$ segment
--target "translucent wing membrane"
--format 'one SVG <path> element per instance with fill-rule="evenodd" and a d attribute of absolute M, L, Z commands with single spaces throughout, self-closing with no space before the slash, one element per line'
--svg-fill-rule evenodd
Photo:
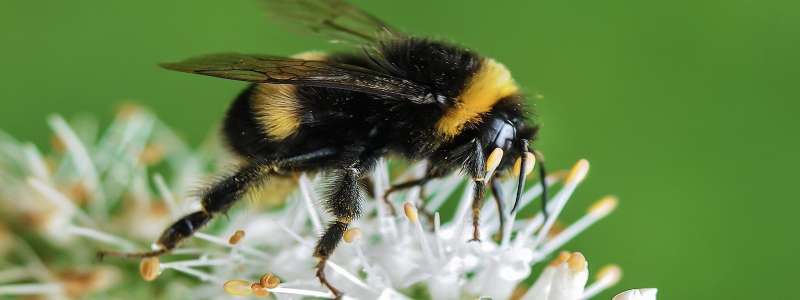
<path fill-rule="evenodd" d="M 381 20 L 342 0 L 262 0 L 266 7 L 268 13 L 271 18 L 284 23 L 293 28 L 331 38 L 335 41 L 343 41 L 362 45 L 374 43 L 387 36 L 402 36 L 402 34 L 392 28 Z"/>
<path fill-rule="evenodd" d="M 160 66 L 173 70 L 235 80 L 262 83 L 287 84 L 323 87 L 354 91 L 406 100 L 416 103 L 432 103 L 436 100 L 425 87 L 404 79 L 394 77 L 367 69 L 351 65 L 322 61 L 314 61 L 262 55 L 252 55 L 232 53 L 224 53 L 191 58 L 180 62 L 163 64 Z"/>

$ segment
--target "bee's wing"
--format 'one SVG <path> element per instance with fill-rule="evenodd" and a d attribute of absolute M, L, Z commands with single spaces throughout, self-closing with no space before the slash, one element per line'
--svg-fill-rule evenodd
<path fill-rule="evenodd" d="M 191 58 L 180 62 L 162 64 L 161 66 L 172 70 L 236 80 L 260 83 L 287 84 L 323 87 L 347 90 L 406 100 L 419 104 L 432 103 L 436 101 L 432 95 L 427 92 L 427 88 L 413 82 L 356 66 L 323 61 L 314 61 L 262 55 L 252 55 L 233 53 L 224 53 Z"/>
<path fill-rule="evenodd" d="M 335 41 L 341 41 L 353 43 L 360 45 L 374 44 L 385 37 L 404 36 L 379 19 L 350 4 L 343 0 L 261 0 L 266 6 L 268 14 L 275 20 L 282 21 L 291 27 L 331 38 Z"/>

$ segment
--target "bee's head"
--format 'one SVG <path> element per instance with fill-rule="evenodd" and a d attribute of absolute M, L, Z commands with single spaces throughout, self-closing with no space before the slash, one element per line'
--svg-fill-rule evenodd
<path fill-rule="evenodd" d="M 529 125 L 519 102 L 512 106 L 500 106 L 495 108 L 484 121 L 480 130 L 480 140 L 482 145 L 485 160 L 484 181 L 489 182 L 495 174 L 515 176 L 518 178 L 518 184 L 516 198 L 512 212 L 516 209 L 526 177 L 533 169 L 536 159 L 532 145 L 538 133 L 539 126 Z M 543 171 L 540 167 L 540 171 L 543 176 Z"/>
<path fill-rule="evenodd" d="M 513 165 L 519 164 L 521 159 L 528 154 L 532 155 L 531 145 L 538 132 L 538 126 L 529 126 L 523 119 L 519 119 L 500 114 L 495 116 L 485 121 L 480 137 L 482 146 L 484 144 L 484 156 L 487 163 L 487 175 L 493 175 L 488 172 L 508 171 L 513 168 L 512 172 L 519 171 Z M 518 176 L 520 174 L 509 174 Z M 494 166 L 494 170 L 490 169 Z"/>

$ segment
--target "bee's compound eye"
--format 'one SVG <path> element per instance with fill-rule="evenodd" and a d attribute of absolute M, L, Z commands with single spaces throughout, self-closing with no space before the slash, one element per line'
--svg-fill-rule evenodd
<path fill-rule="evenodd" d="M 496 118 L 492 120 L 490 131 L 492 137 L 491 144 L 492 148 L 501 148 L 507 150 L 512 146 L 514 141 L 516 137 L 516 129 L 513 124 L 509 121 L 505 119 L 501 118 Z"/>

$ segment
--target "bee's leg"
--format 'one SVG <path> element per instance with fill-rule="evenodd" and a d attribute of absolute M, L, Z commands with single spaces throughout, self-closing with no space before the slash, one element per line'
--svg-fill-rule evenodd
<path fill-rule="evenodd" d="M 495 202 L 497 207 L 499 220 L 499 229 L 495 238 L 499 240 L 503 233 L 504 233 L 506 216 L 505 211 L 502 190 L 499 180 L 494 178 L 490 181 L 490 185 Z"/>
<path fill-rule="evenodd" d="M 434 224 L 434 213 L 430 211 L 426 208 L 427 204 L 427 198 L 426 183 L 433 179 L 442 177 L 448 174 L 451 170 L 436 168 L 429 164 L 426 169 L 424 177 L 395 184 L 389 187 L 385 192 L 382 198 L 382 200 L 391 208 L 393 216 L 395 214 L 393 205 L 389 200 L 390 194 L 402 190 L 418 186 L 420 187 L 420 199 L 423 201 L 418 211 L 426 217 L 430 224 Z"/>
<path fill-rule="evenodd" d="M 162 255 L 173 249 L 183 240 L 189 237 L 202 227 L 218 213 L 224 212 L 247 192 L 251 187 L 265 179 L 270 173 L 270 169 L 259 163 L 251 163 L 242 167 L 233 174 L 223 179 L 212 186 L 204 194 L 201 201 L 202 209 L 187 215 L 176 221 L 164 231 L 156 243 L 158 248 L 152 251 L 139 253 L 123 253 L 107 251 L 98 252 L 99 259 L 105 256 L 119 256 L 133 258 L 150 257 Z"/>
<path fill-rule="evenodd" d="M 158 248 L 152 251 L 136 253 L 128 253 L 109 251 L 101 251 L 97 254 L 100 259 L 106 256 L 118 256 L 132 258 L 154 257 L 167 253 L 173 249 L 183 240 L 191 236 L 213 218 L 216 214 L 225 212 L 251 189 L 265 180 L 268 176 L 275 175 L 280 171 L 275 166 L 288 169 L 312 165 L 317 160 L 330 156 L 335 152 L 327 147 L 310 153 L 289 158 L 275 162 L 268 162 L 254 161 L 240 168 L 233 174 L 224 178 L 213 185 L 203 195 L 201 201 L 202 209 L 187 215 L 175 222 L 165 230 L 156 242 Z"/>
<path fill-rule="evenodd" d="M 473 238 L 469 241 L 476 241 L 480 242 L 480 210 L 484 199 L 485 191 L 485 182 L 482 180 L 475 180 L 474 183 L 474 187 L 472 205 L 472 212 Z"/>
<path fill-rule="evenodd" d="M 331 186 L 324 201 L 324 205 L 329 212 L 334 215 L 335 220 L 330 223 L 315 247 L 314 256 L 320 260 L 317 267 L 316 275 L 322 284 L 330 290 L 335 296 L 339 297 L 343 294 L 337 289 L 326 279 L 325 272 L 326 263 L 329 258 L 342 238 L 344 233 L 348 228 L 351 222 L 357 218 L 361 213 L 361 206 L 362 196 L 358 182 L 363 170 L 362 168 L 347 168 L 347 169 L 336 172 Z"/>
<path fill-rule="evenodd" d="M 382 197 L 382 200 L 390 209 L 392 216 L 396 216 L 396 211 L 394 206 L 391 202 L 389 196 L 393 193 L 403 190 L 418 186 L 422 186 L 430 180 L 435 178 L 427 175 L 424 177 L 407 181 L 391 185 L 384 193 Z M 421 198 L 425 200 L 425 196 L 423 192 L 421 192 Z"/>
<path fill-rule="evenodd" d="M 486 164 L 483 152 L 483 146 L 479 140 L 475 140 L 470 144 L 472 154 L 467 166 L 467 170 L 473 177 L 474 186 L 472 204 L 472 214 L 473 238 L 469 241 L 480 241 L 480 210 L 483 202 L 485 191 L 485 182 L 484 177 L 487 176 L 486 171 Z"/>

